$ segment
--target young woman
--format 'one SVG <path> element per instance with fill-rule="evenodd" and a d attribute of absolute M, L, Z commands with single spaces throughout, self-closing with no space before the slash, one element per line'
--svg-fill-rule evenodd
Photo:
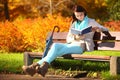
<path fill-rule="evenodd" d="M 43 76 L 44 77 L 48 70 L 48 67 L 51 62 L 59 56 L 63 56 L 62 55 L 74 53 L 75 54 L 81 54 L 85 51 L 93 51 L 94 49 L 94 44 L 93 40 L 94 32 L 97 31 L 106 31 L 107 34 L 108 29 L 102 26 L 93 19 L 89 18 L 88 18 L 86 10 L 81 6 L 77 5 L 76 4 L 73 8 L 73 21 L 69 30 L 69 32 L 66 39 L 67 43 L 66 44 L 60 43 L 53 43 L 52 47 L 51 48 L 46 56 L 36 63 L 31 64 L 33 65 L 27 66 L 23 66 L 22 68 L 24 72 L 32 76 L 36 73 L 37 73 Z M 76 35 L 71 33 L 71 28 L 74 28 L 78 30 L 83 30 L 81 29 L 86 28 L 90 26 L 92 26 L 92 32 L 87 33 L 82 35 Z M 109 33 L 108 36 L 110 36 Z"/>

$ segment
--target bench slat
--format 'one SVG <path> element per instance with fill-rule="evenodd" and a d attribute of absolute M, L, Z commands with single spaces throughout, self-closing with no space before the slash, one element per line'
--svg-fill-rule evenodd
<path fill-rule="evenodd" d="M 89 58 L 96 59 L 105 59 L 109 60 L 110 58 L 110 56 L 104 56 L 92 55 L 86 55 L 82 54 L 84 55 L 75 54 L 71 54 L 71 57 L 76 58 L 86 58 L 91 59 Z"/>
<path fill-rule="evenodd" d="M 65 40 L 67 36 L 68 32 L 54 32 L 53 39 L 53 40 L 56 39 L 61 40 L 61 39 Z M 120 32 L 111 32 L 109 33 L 113 36 L 116 36 L 116 40 L 118 40 L 119 42 L 120 38 Z M 51 32 L 50 32 L 47 37 L 48 40 L 49 35 L 50 37 Z M 102 36 L 104 36 L 103 32 L 101 35 Z M 102 37 L 101 38 L 102 40 Z"/>
<path fill-rule="evenodd" d="M 71 54 L 71 56 L 66 58 L 69 58 L 67 59 L 72 58 L 82 60 L 86 60 L 99 61 L 109 61 L 110 60 L 110 56 L 103 56 L 91 55 L 87 55 L 81 54 L 83 55 L 77 54 Z M 41 59 L 42 58 L 42 54 L 44 53 L 36 52 L 27 52 L 30 57 L 33 58 Z M 59 56 L 58 58 L 60 58 Z M 66 56 L 67 56 L 67 55 L 66 54 Z"/>
<path fill-rule="evenodd" d="M 83 55 L 77 54 L 71 54 L 71 57 L 75 59 L 81 60 L 85 60 L 96 61 L 109 61 L 110 60 L 110 56 L 104 56 L 92 55 L 87 55 L 81 54 Z"/>

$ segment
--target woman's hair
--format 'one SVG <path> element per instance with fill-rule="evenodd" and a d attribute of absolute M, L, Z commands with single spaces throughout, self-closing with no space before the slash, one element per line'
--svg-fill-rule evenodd
<path fill-rule="evenodd" d="M 73 8 L 73 12 L 72 19 L 73 17 L 73 22 L 77 20 L 77 18 L 75 16 L 74 12 L 84 12 L 85 17 L 87 14 L 86 9 L 85 11 L 85 7 L 84 9 L 83 7 L 79 5 L 75 5 Z"/>

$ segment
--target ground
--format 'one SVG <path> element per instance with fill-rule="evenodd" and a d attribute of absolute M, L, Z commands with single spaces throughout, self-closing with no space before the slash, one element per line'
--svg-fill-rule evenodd
<path fill-rule="evenodd" d="M 28 75 L 22 74 L 0 74 L 0 80 L 99 80 L 101 79 L 93 78 L 89 78 L 85 77 L 79 78 L 69 78 L 64 76 L 56 75 L 47 75 L 44 77 L 39 76 L 41 75 L 36 74 L 36 75 L 32 77 Z"/>

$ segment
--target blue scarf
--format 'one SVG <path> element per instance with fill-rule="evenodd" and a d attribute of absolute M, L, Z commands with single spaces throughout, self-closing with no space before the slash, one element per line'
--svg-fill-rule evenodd
<path fill-rule="evenodd" d="M 81 30 L 87 27 L 88 27 L 88 17 L 86 16 L 83 21 L 76 21 L 75 24 L 75 29 Z"/>

